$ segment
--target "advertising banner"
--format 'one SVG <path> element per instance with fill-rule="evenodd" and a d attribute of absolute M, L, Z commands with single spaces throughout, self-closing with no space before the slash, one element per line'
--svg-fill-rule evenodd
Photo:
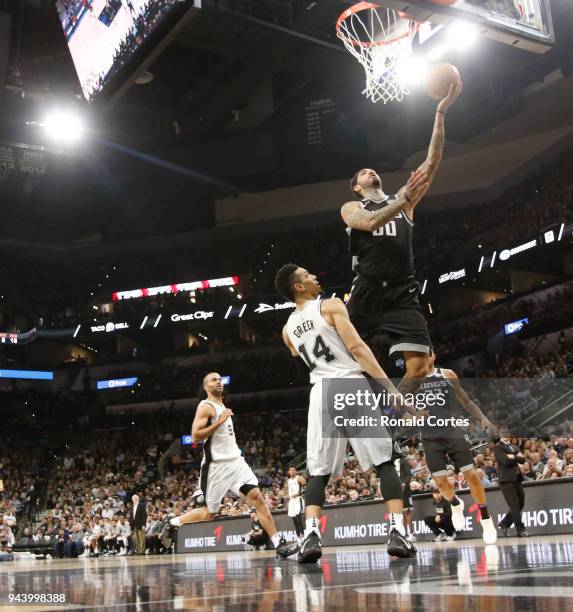
<path fill-rule="evenodd" d="M 384 502 L 372 501 L 325 508 L 320 524 L 323 546 L 330 546 L 373 544 L 385 544 L 388 536 L 388 519 Z M 524 483 L 525 501 L 523 521 L 530 535 L 573 534 L 573 479 L 556 479 L 540 482 Z M 250 516 L 220 519 L 212 522 L 185 525 L 178 530 L 177 553 L 244 550 L 243 536 L 250 530 Z M 423 521 L 425 516 L 433 516 L 432 495 L 427 493 L 414 497 L 414 532 L 418 541 L 431 541 L 434 537 Z M 458 539 L 481 538 L 478 508 L 468 492 L 459 492 L 465 504 L 466 524 L 464 531 L 458 534 Z M 489 511 L 496 525 L 507 510 L 507 505 L 498 487 L 487 488 Z M 296 538 L 292 520 L 284 512 L 274 513 L 277 529 L 283 532 L 288 542 Z"/>

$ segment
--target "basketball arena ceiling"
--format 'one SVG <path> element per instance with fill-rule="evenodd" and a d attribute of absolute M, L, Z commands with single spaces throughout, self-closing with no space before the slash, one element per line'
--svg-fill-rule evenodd
<path fill-rule="evenodd" d="M 92 144 L 88 160 L 73 155 L 51 162 L 51 171 L 34 190 L 6 195 L 4 213 L 9 212 L 10 223 L 3 224 L 0 237 L 9 238 L 12 228 L 19 236 L 32 225 L 56 229 L 69 237 L 109 230 L 111 218 L 119 229 L 112 234 L 144 235 L 156 231 L 207 226 L 212 222 L 212 199 L 224 194 L 341 178 L 363 163 L 384 169 L 398 169 L 406 157 L 427 143 L 433 105 L 425 99 L 385 107 L 373 105 L 361 96 L 364 74 L 336 38 L 334 24 L 339 13 L 351 3 L 334 0 L 203 0 L 203 8 L 149 67 L 154 79 L 148 85 L 134 86 L 109 110 L 92 112 L 90 119 L 99 139 Z M 45 106 L 80 95 L 79 84 L 51 0 L 0 0 L 0 10 L 12 15 L 11 52 L 2 109 L 1 140 L 25 142 L 28 135 L 22 122 L 36 119 Z M 556 69 L 570 74 L 573 55 L 573 14 L 565 10 L 569 0 L 553 0 L 552 5 L 558 44 L 545 55 L 528 54 L 493 42 L 483 46 L 473 57 L 452 58 L 465 76 L 466 87 L 455 120 L 448 127 L 448 138 L 462 141 L 490 127 L 520 106 L 520 92 Z M 317 146 L 309 147 L 304 130 L 304 111 L 312 100 L 329 99 L 336 101 L 336 129 Z M 368 135 L 382 128 L 388 147 L 373 147 Z"/>

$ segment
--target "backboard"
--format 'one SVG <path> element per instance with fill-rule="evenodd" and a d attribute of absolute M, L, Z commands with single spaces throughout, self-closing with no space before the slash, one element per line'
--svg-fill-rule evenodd
<path fill-rule="evenodd" d="M 406 13 L 419 21 L 442 25 L 458 20 L 472 23 L 479 28 L 481 35 L 527 51 L 542 53 L 550 49 L 555 41 L 550 9 L 548 0 L 381 0 L 381 4 L 389 8 Z"/>

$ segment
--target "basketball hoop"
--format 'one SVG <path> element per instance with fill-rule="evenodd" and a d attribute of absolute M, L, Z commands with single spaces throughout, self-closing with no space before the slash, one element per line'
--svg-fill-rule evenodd
<path fill-rule="evenodd" d="M 399 65 L 412 54 L 412 40 L 421 25 L 403 13 L 386 8 L 374 3 L 363 1 L 344 11 L 339 17 L 336 24 L 337 35 L 344 43 L 346 48 L 362 65 L 366 73 L 366 87 L 362 92 L 374 103 L 382 100 L 384 104 L 393 101 L 402 101 L 410 92 L 400 77 Z"/>

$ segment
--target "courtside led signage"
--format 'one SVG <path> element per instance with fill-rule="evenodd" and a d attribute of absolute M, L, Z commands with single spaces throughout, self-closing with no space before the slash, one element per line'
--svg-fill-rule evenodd
<path fill-rule="evenodd" d="M 0 378 L 9 379 L 43 380 L 54 380 L 54 373 L 47 371 L 39 371 L 17 370 L 8 370 L 4 369 L 0 371 Z"/>
<path fill-rule="evenodd" d="M 147 297 L 168 294 L 175 294 L 207 289 L 221 287 L 231 287 L 239 284 L 239 276 L 233 276 L 216 279 L 173 284 L 155 287 L 132 290 L 113 292 L 112 297 L 113 301 L 117 301 Z"/>
<path fill-rule="evenodd" d="M 504 335 L 510 335 L 519 332 L 523 327 L 529 323 L 528 318 L 524 318 L 504 325 Z"/>
<path fill-rule="evenodd" d="M 536 239 L 523 244 L 513 248 L 509 249 L 505 249 L 500 252 L 499 257 L 500 260 L 505 261 L 511 257 L 515 255 L 535 247 L 539 245 Z"/>
<path fill-rule="evenodd" d="M 440 284 L 451 281 L 460 279 L 466 277 L 466 272 L 465 268 L 462 269 L 442 274 L 439 278 L 439 282 Z"/>
<path fill-rule="evenodd" d="M 103 332 L 108 333 L 112 333 L 119 330 L 127 329 L 129 328 L 129 324 L 125 322 L 116 323 L 112 322 L 107 322 L 109 323 L 98 325 L 92 325 L 90 330 L 94 333 L 99 333 Z"/>
<path fill-rule="evenodd" d="M 190 313 L 180 314 L 175 313 L 171 315 L 171 322 L 182 322 L 196 320 L 207 320 L 213 318 L 215 313 L 212 311 L 204 311 L 201 310 Z"/>
<path fill-rule="evenodd" d="M 267 312 L 276 311 L 295 308 L 296 304 L 292 302 L 285 302 L 283 303 L 275 303 L 273 304 L 259 303 L 259 305 L 254 311 L 255 313 L 260 314 Z"/>
<path fill-rule="evenodd" d="M 122 388 L 134 386 L 137 383 L 138 379 L 137 377 L 129 377 L 131 378 L 116 379 L 97 381 L 97 390 Z"/>

